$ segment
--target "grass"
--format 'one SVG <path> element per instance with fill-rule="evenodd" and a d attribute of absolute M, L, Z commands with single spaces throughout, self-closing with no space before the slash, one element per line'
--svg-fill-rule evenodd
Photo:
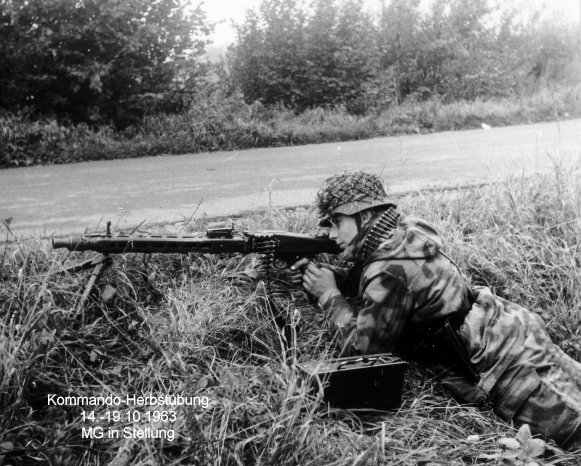
<path fill-rule="evenodd" d="M 152 115 L 145 117 L 140 124 L 120 132 L 108 127 L 92 129 L 85 125 L 61 125 L 54 120 L 32 121 L 20 116 L 10 115 L 0 116 L 0 168 L 48 164 L 70 163 L 93 160 L 106 160 L 164 154 L 177 154 L 342 141 L 400 134 L 478 128 L 482 125 L 499 126 L 566 119 L 581 116 L 581 86 L 543 87 L 532 94 L 499 99 L 481 99 L 448 103 L 435 99 L 420 102 L 412 100 L 385 108 L 377 108 L 364 115 L 357 116 L 350 114 L 343 108 L 328 109 L 316 108 L 297 114 L 285 108 L 267 108 L 258 103 L 246 104 L 240 95 L 226 97 L 217 92 L 196 103 L 188 112 L 176 115 Z"/>
<path fill-rule="evenodd" d="M 405 465 L 428 464 L 464 465 L 473 464 L 579 464 L 581 454 L 566 453 L 549 443 L 539 456 L 530 447 L 523 432 L 513 451 L 506 448 L 518 433 L 492 413 L 456 404 L 423 369 L 413 366 L 406 380 L 403 406 L 395 412 L 360 415 L 326 407 L 306 387 L 294 362 L 327 357 L 333 349 L 320 315 L 299 291 L 274 287 L 274 301 L 281 312 L 302 315 L 300 331 L 288 335 L 295 345 L 287 348 L 267 300 L 259 258 L 252 256 L 116 256 L 114 266 L 105 273 L 82 313 L 75 309 L 90 272 L 67 273 L 64 269 L 92 255 L 51 250 L 46 239 L 13 240 L 5 223 L 6 242 L 0 253 L 0 405 L 0 464 L 154 464 Z M 498 294 L 541 313 L 554 340 L 570 355 L 581 361 L 581 341 L 578 310 L 581 305 L 581 195 L 580 172 L 557 166 L 553 174 L 509 179 L 503 183 L 451 191 L 440 191 L 401 197 L 400 209 L 426 219 L 442 232 L 448 251 L 474 284 L 487 284 Z M 208 403 L 178 408 L 175 421 L 156 425 L 174 428 L 176 439 L 82 439 L 82 428 L 94 423 L 82 420 L 79 406 L 47 406 L 47 393 L 65 396 L 148 395 L 193 395 Z M 239 219 L 241 229 L 281 229 L 306 232 L 315 230 L 315 217 L 305 210 L 274 210 Z M 205 227 L 197 220 L 183 234 Z M 103 421 L 104 426 L 119 427 L 125 423 Z M 97 416 L 106 416 L 105 407 L 95 407 Z"/>

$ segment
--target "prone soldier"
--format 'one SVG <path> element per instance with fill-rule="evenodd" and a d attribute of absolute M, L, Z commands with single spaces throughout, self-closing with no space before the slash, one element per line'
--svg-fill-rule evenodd
<path fill-rule="evenodd" d="M 392 352 L 425 364 L 435 370 L 446 387 L 461 401 L 481 406 L 490 404 L 499 416 L 518 425 L 529 424 L 532 432 L 555 440 L 562 448 L 581 449 L 581 364 L 568 356 L 552 342 L 540 317 L 523 307 L 498 297 L 485 287 L 470 287 L 457 267 L 442 250 L 442 239 L 432 227 L 417 218 L 401 216 L 395 203 L 389 199 L 379 177 L 363 172 L 340 174 L 327 179 L 317 195 L 317 205 L 321 218 L 320 225 L 330 227 L 330 238 L 336 242 L 345 260 L 352 261 L 361 271 L 358 293 L 363 306 L 354 309 L 344 294 L 347 271 L 325 266 L 302 259 L 291 266 L 291 279 L 302 284 L 305 290 L 316 298 L 333 323 L 344 355 Z"/>

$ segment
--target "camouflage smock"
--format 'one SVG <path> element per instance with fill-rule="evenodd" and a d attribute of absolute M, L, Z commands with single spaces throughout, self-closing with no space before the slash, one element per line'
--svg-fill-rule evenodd
<path fill-rule="evenodd" d="M 492 404 L 498 414 L 506 420 L 514 419 L 532 393 L 538 390 L 542 380 L 573 412 L 565 422 L 576 424 L 567 428 L 581 430 L 581 364 L 568 357 L 551 341 L 539 316 L 522 307 L 494 295 L 488 288 L 480 287 L 471 289 L 454 263 L 441 251 L 442 241 L 435 230 L 419 219 L 407 217 L 400 220 L 399 225 L 387 235 L 381 246 L 367 257 L 362 257 L 362 250 L 370 227 L 363 228 L 346 252 L 355 261 L 363 264 L 359 287 L 359 296 L 364 304 L 357 312 L 340 292 L 331 294 L 322 305 L 332 316 L 346 349 L 362 354 L 390 351 L 402 354 L 416 343 L 422 330 L 441 323 L 445 317 L 460 311 L 468 313 L 458 330 L 459 338 L 465 346 L 471 365 L 481 375 L 475 391 L 465 390 L 465 380 L 454 392 L 466 401 L 476 401 L 474 394 L 483 393 Z"/>

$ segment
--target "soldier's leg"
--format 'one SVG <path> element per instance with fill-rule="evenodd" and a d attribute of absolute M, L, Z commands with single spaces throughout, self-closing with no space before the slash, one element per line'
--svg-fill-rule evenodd
<path fill-rule="evenodd" d="M 512 418 L 516 425 L 529 424 L 532 433 L 541 435 L 548 439 L 552 439 L 563 448 L 575 450 L 581 449 L 581 395 L 575 382 L 569 383 L 568 376 L 559 367 L 555 367 L 541 375 L 541 384 L 532 393 Z"/>

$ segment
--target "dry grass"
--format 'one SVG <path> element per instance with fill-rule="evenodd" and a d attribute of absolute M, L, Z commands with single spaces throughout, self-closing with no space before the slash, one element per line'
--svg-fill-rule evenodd
<path fill-rule="evenodd" d="M 490 412 L 457 405 L 423 370 L 413 366 L 406 381 L 403 407 L 395 413 L 362 415 L 325 408 L 306 389 L 293 362 L 324 356 L 329 353 L 329 338 L 321 328 L 321 318 L 299 291 L 275 289 L 275 301 L 282 312 L 293 316 L 297 308 L 303 316 L 299 334 L 288 335 L 296 344 L 288 349 L 266 300 L 265 284 L 256 278 L 260 268 L 257 257 L 155 255 L 148 259 L 129 255 L 116 257 L 114 267 L 108 270 L 86 306 L 83 317 L 75 308 L 90 272 L 66 273 L 63 269 L 90 256 L 51 250 L 47 240 L 34 239 L 7 243 L 0 252 L 0 409 L 0 464 L 21 464 L 114 464 L 245 464 L 310 465 L 523 464 L 533 459 L 540 464 L 579 464 L 581 457 L 549 447 L 542 458 L 527 456 L 526 447 L 507 451 L 498 441 L 517 432 Z M 512 179 L 495 185 L 400 198 L 402 208 L 433 223 L 445 235 L 449 251 L 474 282 L 488 284 L 500 295 L 541 312 L 555 341 L 578 361 L 581 357 L 579 310 L 581 303 L 581 195 L 580 173 L 557 167 L 554 174 Z M 174 425 L 176 440 L 148 439 L 83 439 L 81 409 L 73 406 L 46 406 L 49 393 L 77 395 L 173 394 L 207 397 L 208 406 L 179 407 Z M 297 231 L 313 231 L 316 219 L 306 211 L 271 211 L 238 220 L 244 229 L 282 228 Z M 96 407 L 96 414 L 104 415 L 105 407 Z"/>

